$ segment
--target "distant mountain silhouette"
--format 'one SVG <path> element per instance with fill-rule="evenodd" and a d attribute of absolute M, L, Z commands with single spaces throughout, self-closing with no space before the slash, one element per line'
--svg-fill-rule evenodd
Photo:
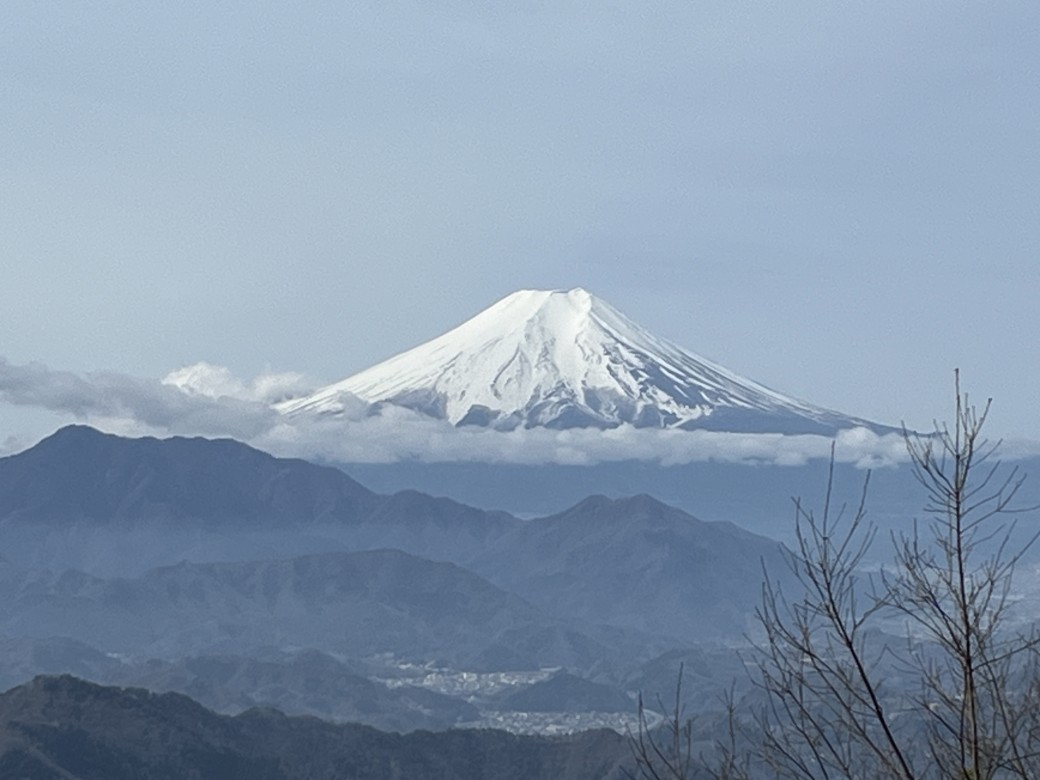
<path fill-rule="evenodd" d="M 359 658 L 383 652 L 416 661 L 438 659 L 462 668 L 493 667 L 494 650 L 504 642 L 524 649 L 520 656 L 508 659 L 527 669 L 549 664 L 583 667 L 615 655 L 615 649 L 568 626 L 569 643 L 556 638 L 566 624 L 455 564 L 428 561 L 394 549 L 309 555 L 286 560 L 198 564 L 186 563 L 156 569 L 134 579 L 106 579 L 71 571 L 58 574 L 0 569 L 0 635 L 34 637 L 66 636 L 108 652 L 166 658 L 205 654 L 246 653 L 267 647 L 311 647 Z M 546 641 L 513 642 L 507 638 L 518 633 L 530 637 L 547 637 Z"/>
<path fill-rule="evenodd" d="M 339 470 L 295 459 L 277 458 L 234 440 L 126 438 L 105 434 L 86 426 L 67 426 L 24 452 L 0 459 L 0 543 L 5 555 L 33 565 L 137 574 L 151 567 L 187 560 L 245 560 L 340 549 L 398 548 L 428 558 L 456 561 L 521 522 L 507 513 L 480 510 L 449 500 L 407 490 L 391 496 L 376 495 Z"/>
<path fill-rule="evenodd" d="M 150 437 L 131 439 L 105 434 L 86 426 L 74 425 L 63 428 L 23 453 L 0 459 L 0 522 L 20 521 L 69 523 L 84 520 L 116 525 L 146 521 L 188 522 L 193 520 L 258 528 L 278 524 L 360 519 L 380 503 L 380 498 L 339 470 L 292 459 L 279 459 L 230 439 L 172 438 L 161 440 Z"/>
<path fill-rule="evenodd" d="M 778 577 L 785 573 L 778 544 L 725 523 L 706 523 L 647 496 L 615 500 L 594 496 L 557 515 L 528 521 L 413 491 L 378 496 L 336 469 L 271 456 L 232 440 L 120 438 L 72 425 L 17 456 L 0 459 L 0 545 L 19 568 L 82 569 L 105 582 L 70 573 L 62 581 L 42 579 L 34 587 L 41 603 L 31 609 L 22 590 L 8 600 L 6 623 L 14 632 L 50 620 L 52 635 L 68 635 L 92 644 L 119 639 L 143 651 L 160 655 L 237 652 L 243 643 L 307 641 L 326 649 L 338 627 L 368 620 L 382 632 L 355 633 L 339 639 L 354 652 L 454 653 L 491 668 L 553 656 L 582 664 L 612 644 L 631 649 L 642 645 L 641 658 L 664 650 L 651 637 L 689 641 L 741 637 L 760 598 L 762 562 Z M 387 574 L 370 587 L 400 586 L 401 599 L 424 594 L 422 606 L 380 606 L 375 589 L 343 602 L 345 582 L 362 568 L 374 577 L 378 570 L 349 552 L 393 548 L 417 557 L 380 553 Z M 455 563 L 480 575 L 436 566 L 419 558 Z M 596 624 L 631 633 L 608 636 L 588 629 Z M 485 604 L 485 611 L 470 615 L 463 605 Z M 522 607 L 503 591 L 515 593 L 532 604 Z M 223 628 L 237 626 L 238 647 Z M 195 565 L 161 569 L 184 559 Z M 131 576 L 112 581 L 111 571 Z M 424 581 L 441 584 L 421 590 Z"/>
<path fill-rule="evenodd" d="M 560 614 L 583 615 L 587 620 L 621 625 L 656 635 L 671 635 L 686 640 L 739 636 L 749 628 L 751 610 L 760 601 L 763 564 L 777 578 L 784 579 L 788 572 L 778 543 L 723 522 L 707 523 L 645 495 L 622 499 L 593 496 L 559 514 L 530 521 L 494 542 L 471 566 L 500 585 Z"/>

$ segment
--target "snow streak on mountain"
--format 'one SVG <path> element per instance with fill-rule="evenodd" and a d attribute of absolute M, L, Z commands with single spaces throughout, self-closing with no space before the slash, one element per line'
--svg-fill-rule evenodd
<path fill-rule="evenodd" d="M 346 399 L 356 396 L 370 403 L 401 405 L 458 425 L 476 425 L 508 430 L 520 427 L 574 428 L 579 427 L 613 428 L 626 423 L 636 427 L 650 427 L 786 433 L 830 433 L 842 428 L 879 426 L 805 403 L 767 388 L 651 334 L 606 303 L 580 288 L 567 291 L 518 290 L 446 334 L 309 395 L 277 406 L 284 414 L 342 414 Z"/>

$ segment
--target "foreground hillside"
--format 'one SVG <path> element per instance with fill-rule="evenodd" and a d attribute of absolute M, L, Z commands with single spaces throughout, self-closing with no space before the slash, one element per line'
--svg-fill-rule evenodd
<path fill-rule="evenodd" d="M 211 777 L 226 780 L 376 780 L 387 778 L 423 778 L 427 780 L 605 780 L 623 777 L 621 766 L 629 754 L 624 738 L 610 731 L 591 732 L 564 738 L 521 737 L 495 731 L 417 732 L 403 736 L 356 725 L 334 725 L 312 718 L 291 718 L 271 710 L 252 710 L 236 717 L 219 716 L 181 694 L 151 694 L 141 689 L 108 688 L 63 676 L 41 677 L 0 695 L 0 777 L 33 780 L 186 780 Z"/>

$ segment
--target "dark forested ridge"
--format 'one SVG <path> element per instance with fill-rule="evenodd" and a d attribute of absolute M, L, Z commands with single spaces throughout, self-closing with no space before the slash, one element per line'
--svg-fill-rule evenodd
<path fill-rule="evenodd" d="M 220 716 L 179 694 L 153 694 L 141 689 L 102 687 L 67 676 L 41 677 L 0 695 L 0 778 L 33 780 L 186 780 L 217 777 L 223 780 L 379 780 L 395 778 L 442 780 L 604 780 L 622 777 L 620 766 L 629 756 L 624 738 L 607 730 L 557 738 L 523 737 L 489 730 L 464 730 L 435 733 L 422 731 L 401 735 L 356 725 L 334 725 L 310 717 L 288 717 L 271 710 L 252 710 L 235 717 Z"/>

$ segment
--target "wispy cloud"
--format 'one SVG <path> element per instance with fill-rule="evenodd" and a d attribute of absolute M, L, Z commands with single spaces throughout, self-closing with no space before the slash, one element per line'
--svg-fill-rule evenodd
<path fill-rule="evenodd" d="M 206 362 L 199 362 L 170 372 L 161 382 L 165 385 L 175 387 L 189 395 L 214 399 L 228 398 L 261 403 L 268 405 L 306 394 L 315 388 L 315 384 L 301 374 L 293 372 L 265 372 L 248 381 L 244 381 L 237 377 L 226 367 L 214 365 Z"/>
<path fill-rule="evenodd" d="M 277 423 L 278 415 L 265 404 L 228 396 L 216 398 L 199 394 L 192 394 L 155 380 L 111 372 L 76 373 L 51 369 L 41 364 L 14 365 L 0 357 L 0 401 L 16 405 L 40 408 L 68 415 L 76 420 L 149 429 L 162 432 L 233 437 L 248 440 L 261 436 Z"/>
<path fill-rule="evenodd" d="M 350 411 L 335 417 L 285 416 L 271 409 L 270 403 L 308 391 L 310 383 L 296 373 L 266 373 L 244 381 L 224 367 L 201 363 L 173 371 L 160 381 L 108 372 L 83 373 L 54 370 L 40 364 L 14 365 L 0 358 L 0 402 L 46 409 L 122 434 L 231 436 L 277 454 L 351 462 L 389 462 L 400 460 L 583 464 L 623 460 L 641 460 L 675 464 L 709 461 L 771 463 L 790 466 L 829 456 L 832 439 L 816 435 L 755 434 L 648 429 L 625 426 L 605 431 L 586 429 L 555 430 L 532 429 L 504 432 L 475 428 L 458 428 L 407 409 L 386 405 L 370 405 L 358 399 L 344 406 Z M 904 442 L 898 434 L 879 435 L 860 428 L 843 431 L 834 439 L 836 460 L 866 466 L 890 464 L 905 460 Z M 1019 443 L 1013 452 L 1031 455 L 1038 448 Z"/>

